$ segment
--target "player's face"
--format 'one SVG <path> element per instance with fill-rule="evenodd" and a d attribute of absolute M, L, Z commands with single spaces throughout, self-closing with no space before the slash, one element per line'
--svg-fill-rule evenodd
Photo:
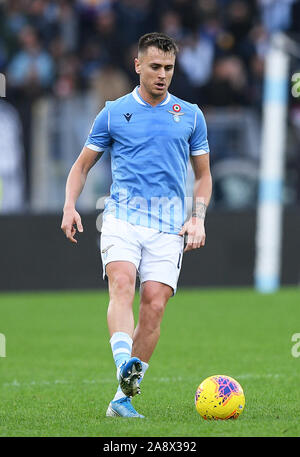
<path fill-rule="evenodd" d="M 175 53 L 166 53 L 161 50 L 151 46 L 144 53 L 140 55 L 138 59 L 135 59 L 135 67 L 136 71 L 140 76 L 140 81 L 141 89 L 147 93 L 151 97 L 155 99 L 164 98 L 171 82 L 174 71 L 175 61 Z"/>

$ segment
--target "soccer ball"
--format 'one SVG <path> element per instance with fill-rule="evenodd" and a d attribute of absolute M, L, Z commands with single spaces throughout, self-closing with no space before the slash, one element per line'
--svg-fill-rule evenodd
<path fill-rule="evenodd" d="M 215 375 L 207 378 L 201 383 L 197 389 L 195 396 L 195 405 L 198 412 L 204 419 L 219 419 L 223 420 L 228 419 L 237 419 L 244 409 L 245 403 L 245 398 L 242 387 L 240 385 L 236 380 L 231 377 L 224 375 Z"/>

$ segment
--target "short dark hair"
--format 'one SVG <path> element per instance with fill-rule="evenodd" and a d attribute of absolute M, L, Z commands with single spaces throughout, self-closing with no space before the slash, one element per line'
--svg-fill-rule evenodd
<path fill-rule="evenodd" d="M 151 32 L 153 33 L 148 33 L 144 35 L 139 39 L 138 48 L 138 52 L 142 52 L 146 51 L 149 47 L 153 46 L 161 50 L 166 53 L 173 52 L 176 56 L 178 52 L 178 47 L 173 39 L 167 35 L 163 33 L 155 32 Z"/>

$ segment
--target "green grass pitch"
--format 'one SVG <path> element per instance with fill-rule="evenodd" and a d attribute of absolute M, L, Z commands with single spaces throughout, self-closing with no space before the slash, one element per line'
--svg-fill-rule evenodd
<path fill-rule="evenodd" d="M 115 392 L 117 385 L 106 323 L 107 291 L 0 294 L 0 332 L 6 337 L 6 358 L 0 358 L 0 436 L 78 436 L 119 437 L 138 436 L 142 437 L 263 436 L 300 436 L 299 414 L 300 406 L 299 382 L 300 358 L 292 357 L 292 334 L 300 332 L 300 311 L 299 288 L 283 288 L 277 294 L 261 295 L 250 289 L 206 290 L 179 289 L 176 296 L 170 300 L 163 321 L 160 340 L 150 363 L 150 367 L 142 383 L 142 395 L 132 401 L 136 409 L 147 417 L 143 420 L 105 417 L 106 408 Z M 243 413 L 237 421 L 203 421 L 194 408 L 194 395 L 197 387 L 204 378 L 214 374 L 227 374 L 237 379 L 245 389 L 246 405 Z M 136 316 L 138 311 L 138 293 L 135 302 Z"/>

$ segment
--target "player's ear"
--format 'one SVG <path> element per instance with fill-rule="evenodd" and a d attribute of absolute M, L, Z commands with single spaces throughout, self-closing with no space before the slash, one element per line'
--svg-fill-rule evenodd
<path fill-rule="evenodd" d="M 140 74 L 141 73 L 140 62 L 138 58 L 135 58 L 134 60 L 135 66 L 135 70 L 137 74 Z"/>

